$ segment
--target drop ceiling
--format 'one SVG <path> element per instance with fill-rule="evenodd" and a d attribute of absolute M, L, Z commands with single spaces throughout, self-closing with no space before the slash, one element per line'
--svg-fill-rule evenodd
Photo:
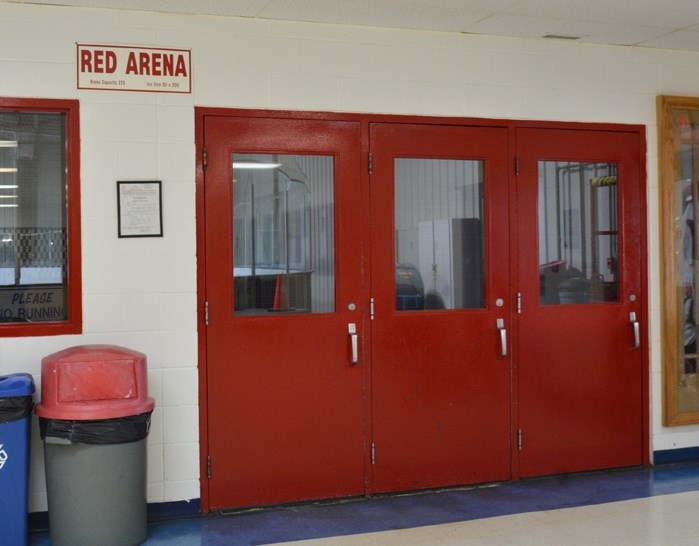
<path fill-rule="evenodd" d="M 241 17 L 257 19 L 300 21 L 503 36 L 538 39 L 545 36 L 587 43 L 699 51 L 699 0 L 35 0 L 8 0 L 15 3 L 52 5 Z"/>

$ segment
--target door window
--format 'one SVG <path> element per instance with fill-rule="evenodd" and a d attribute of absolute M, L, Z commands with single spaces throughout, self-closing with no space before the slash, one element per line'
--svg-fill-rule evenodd
<path fill-rule="evenodd" d="M 396 310 L 456 309 L 481 308 L 485 302 L 483 231 L 483 161 L 431 159 L 397 158 L 394 163 L 395 171 Z"/>
<path fill-rule="evenodd" d="M 333 157 L 323 156 L 267 154 L 233 154 L 233 215 L 234 297 L 235 313 L 241 315 L 255 315 L 280 313 L 316 313 L 331 312 L 335 309 L 334 220 L 333 190 L 334 186 Z"/>
<path fill-rule="evenodd" d="M 593 163 L 538 161 L 539 276 L 540 280 L 540 303 L 545 304 L 583 304 L 618 300 L 617 168 L 615 163 Z"/>

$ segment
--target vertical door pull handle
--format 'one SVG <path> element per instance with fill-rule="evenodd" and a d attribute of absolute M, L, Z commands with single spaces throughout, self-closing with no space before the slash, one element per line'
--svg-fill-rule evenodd
<path fill-rule="evenodd" d="M 496 322 L 497 327 L 499 331 L 500 337 L 500 343 L 501 347 L 500 354 L 498 358 L 501 359 L 507 356 L 507 331 L 504 325 L 504 319 L 499 318 Z"/>
<path fill-rule="evenodd" d="M 352 367 L 358 363 L 358 338 L 357 331 L 355 323 L 348 323 L 348 332 L 350 336 L 351 344 L 351 361 Z"/>
<path fill-rule="evenodd" d="M 630 322 L 633 326 L 634 340 L 634 345 L 633 349 L 636 350 L 640 348 L 640 325 L 636 317 L 636 312 L 630 312 Z"/>

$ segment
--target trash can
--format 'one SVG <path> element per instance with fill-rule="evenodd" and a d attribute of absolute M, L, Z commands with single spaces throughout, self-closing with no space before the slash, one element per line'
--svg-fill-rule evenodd
<path fill-rule="evenodd" d="M 147 460 L 147 439 L 154 402 L 148 395 L 146 355 L 135 351 L 112 345 L 84 345 L 70 348 L 48 356 L 42 360 L 41 402 L 36 406 L 44 448 L 50 536 L 53 546 L 128 546 L 143 543 L 147 534 L 146 468 Z"/>
<path fill-rule="evenodd" d="M 0 376 L 0 542 L 7 545 L 20 546 L 28 544 L 28 491 L 31 415 L 33 406 L 34 382 L 31 375 L 22 373 Z"/>

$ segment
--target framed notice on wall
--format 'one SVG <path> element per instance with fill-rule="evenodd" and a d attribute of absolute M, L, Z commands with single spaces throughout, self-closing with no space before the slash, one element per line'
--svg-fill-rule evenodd
<path fill-rule="evenodd" d="M 118 234 L 119 238 L 128 237 L 163 237 L 161 181 L 117 181 L 118 211 Z"/>
<path fill-rule="evenodd" d="M 77 44 L 77 89 L 171 93 L 183 93 L 188 94 L 192 92 L 191 63 L 191 50 L 154 47 L 96 44 Z"/>

